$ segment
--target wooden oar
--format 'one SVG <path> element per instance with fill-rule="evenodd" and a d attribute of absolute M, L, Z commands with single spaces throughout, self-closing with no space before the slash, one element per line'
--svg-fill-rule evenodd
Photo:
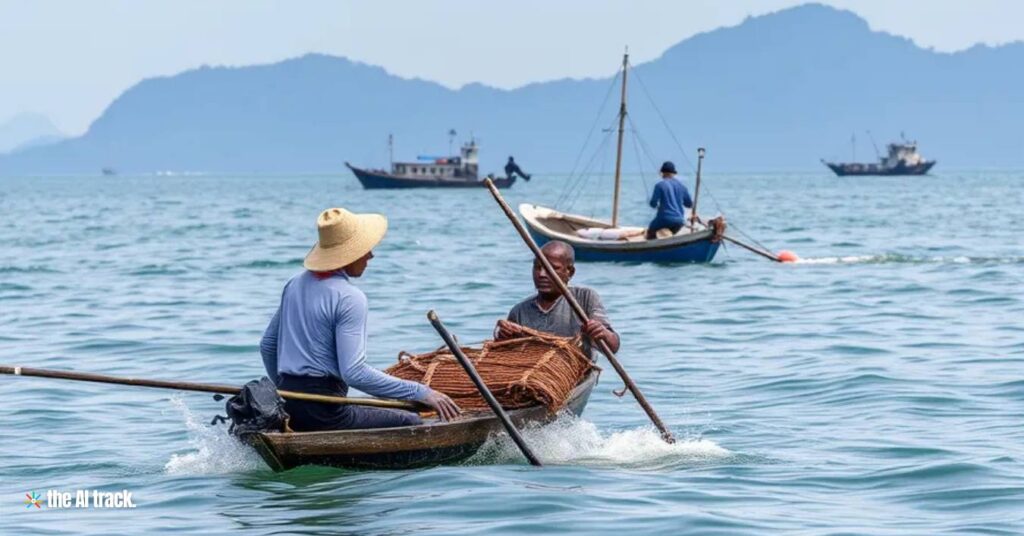
<path fill-rule="evenodd" d="M 426 315 L 435 329 L 439 333 L 449 349 L 459 362 L 478 390 L 518 447 L 530 463 L 535 466 L 543 465 L 534 454 L 513 424 L 507 414 L 481 378 L 472 363 L 462 351 L 452 335 L 443 324 L 435 311 L 431 310 Z"/>
<path fill-rule="evenodd" d="M 490 179 L 485 179 L 486 184 L 494 198 L 512 223 L 522 238 L 569 304 L 581 322 L 585 325 L 589 320 L 588 315 L 578 302 L 558 275 L 545 256 L 514 213 Z M 652 422 L 660 431 L 663 439 L 668 443 L 675 443 L 675 438 L 656 413 L 638 387 L 619 362 L 614 353 L 604 340 L 595 341 L 606 357 Z"/>
<path fill-rule="evenodd" d="M 157 388 L 225 394 L 234 395 L 240 392 L 241 388 L 228 385 L 128 378 L 88 373 L 0 365 L 0 374 L 48 378 Z M 278 390 L 278 394 L 283 398 L 332 404 L 368 406 L 418 411 L 424 408 L 418 404 L 404 401 L 368 398 L 342 397 Z"/>

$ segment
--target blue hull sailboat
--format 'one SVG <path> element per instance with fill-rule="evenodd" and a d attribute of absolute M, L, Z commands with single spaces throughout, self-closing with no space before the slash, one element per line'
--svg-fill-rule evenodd
<path fill-rule="evenodd" d="M 612 227 L 609 222 L 561 212 L 535 205 L 521 204 L 518 208 L 534 240 L 540 245 L 552 240 L 560 240 L 572 244 L 576 251 L 576 259 L 586 261 L 684 262 L 703 263 L 712 261 L 722 242 L 714 240 L 715 231 L 711 228 L 683 229 L 673 235 L 651 240 L 645 240 L 646 227 Z M 587 234 L 590 238 L 580 236 L 581 232 Z"/>
<path fill-rule="evenodd" d="M 626 81 L 629 64 L 627 54 L 623 57 L 621 97 L 618 119 L 618 140 L 615 170 L 615 181 L 611 220 L 607 221 L 561 211 L 533 204 L 520 204 L 519 212 L 534 240 L 540 245 L 552 240 L 559 240 L 572 244 L 578 261 L 677 262 L 702 263 L 711 262 L 720 247 L 725 228 L 725 219 L 720 217 L 704 222 L 696 214 L 696 200 L 699 195 L 701 168 L 704 152 L 702 148 L 698 150 L 698 163 L 694 204 L 688 224 L 674 233 L 667 229 L 660 230 L 654 239 L 646 239 L 646 227 L 620 226 L 618 220 L 623 138 L 626 115 Z"/>

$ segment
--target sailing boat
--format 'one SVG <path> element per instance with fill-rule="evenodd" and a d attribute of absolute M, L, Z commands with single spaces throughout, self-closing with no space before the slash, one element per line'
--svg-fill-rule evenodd
<path fill-rule="evenodd" d="M 725 227 L 724 218 L 718 218 L 704 223 L 696 215 L 696 201 L 699 194 L 701 165 L 704 154 L 704 148 L 698 150 L 697 180 L 694 203 L 689 223 L 673 234 L 666 230 L 655 239 L 646 239 L 644 227 L 619 226 L 619 206 L 624 125 L 627 116 L 626 99 L 628 53 L 623 57 L 621 97 L 618 118 L 618 136 L 611 221 L 606 221 L 532 204 L 521 204 L 518 209 L 535 241 L 540 245 L 552 240 L 561 240 L 574 246 L 577 260 L 594 261 L 683 262 L 706 263 L 713 259 L 720 246 Z"/>

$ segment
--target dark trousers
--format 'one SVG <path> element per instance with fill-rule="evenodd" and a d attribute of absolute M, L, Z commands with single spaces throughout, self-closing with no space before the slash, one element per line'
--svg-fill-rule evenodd
<path fill-rule="evenodd" d="M 651 240 L 656 238 L 656 232 L 661 229 L 666 228 L 670 230 L 673 234 L 679 231 L 683 226 L 685 222 L 673 220 L 665 220 L 657 217 L 650 222 L 646 234 L 646 239 Z"/>
<path fill-rule="evenodd" d="M 285 409 L 290 416 L 289 425 L 295 431 L 306 431 L 385 428 L 423 424 L 417 413 L 400 410 L 348 405 L 342 405 L 293 400 L 286 400 Z M 348 388 L 344 382 L 335 378 L 326 377 L 322 378 L 297 376 L 282 374 L 278 388 L 284 390 L 334 396 L 347 396 Z"/>

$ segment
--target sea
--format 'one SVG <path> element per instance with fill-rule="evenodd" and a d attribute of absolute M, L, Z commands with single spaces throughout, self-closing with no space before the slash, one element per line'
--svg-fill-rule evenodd
<path fill-rule="evenodd" d="M 0 375 L 0 534 L 508 535 L 529 534 L 1024 534 L 1024 172 L 940 169 L 928 177 L 836 178 L 827 171 L 705 174 L 698 203 L 704 217 L 724 213 L 736 238 L 796 253 L 801 261 L 779 265 L 729 245 L 709 264 L 579 263 L 573 283 L 597 289 L 623 342 L 619 358 L 679 441 L 664 444 L 633 398 L 613 395 L 622 383 L 607 363 L 585 413 L 524 434 L 545 466 L 531 468 L 506 437 L 496 436 L 466 463 L 413 470 L 360 471 L 314 466 L 277 473 L 211 421 L 225 406 L 206 394 Z M 358 284 L 370 299 L 368 360 L 381 369 L 395 362 L 400 351 L 424 352 L 442 344 L 424 314 L 433 308 L 463 343 L 480 343 L 514 304 L 532 294 L 530 253 L 485 189 L 365 191 L 350 174 L 327 175 L 242 175 L 186 174 L 1 178 L 0 183 L 0 364 L 148 378 L 239 385 L 264 374 L 257 346 L 288 278 L 302 270 L 302 259 L 316 238 L 315 217 L 330 206 L 387 214 L 390 230 Z M 538 174 L 504 192 L 510 204 L 540 203 L 607 218 L 611 203 L 610 177 L 599 177 L 583 188 L 564 174 Z M 47 504 L 47 493 L 80 491 L 129 492 L 135 508 L 58 508 Z M 645 201 L 655 178 L 630 174 L 622 187 L 622 221 L 643 226 L 653 216 Z"/>

